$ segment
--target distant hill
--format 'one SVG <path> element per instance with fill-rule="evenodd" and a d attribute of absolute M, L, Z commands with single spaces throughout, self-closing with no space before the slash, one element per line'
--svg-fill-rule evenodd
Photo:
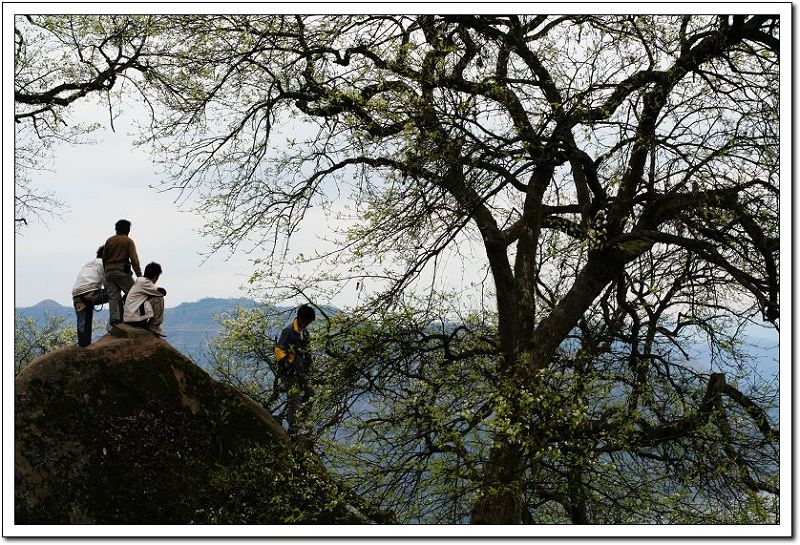
<path fill-rule="evenodd" d="M 72 322 L 75 322 L 75 315 L 73 307 L 64 306 L 52 300 L 48 299 L 30 307 L 15 307 L 15 316 L 20 316 L 31 317 L 37 320 L 40 324 L 44 322 L 47 316 L 64 316 Z M 107 305 L 104 305 L 100 312 L 95 312 L 94 321 L 107 321 L 108 317 L 108 312 Z"/>
<path fill-rule="evenodd" d="M 165 320 L 164 325 L 170 344 L 202 366 L 206 365 L 205 353 L 209 341 L 216 335 L 220 328 L 218 317 L 237 308 L 244 308 L 248 309 L 256 307 L 258 303 L 250 299 L 242 298 L 205 298 L 196 302 L 182 303 L 175 307 L 165 309 Z"/>
<path fill-rule="evenodd" d="M 182 303 L 174 307 L 165 309 L 165 330 L 170 344 L 202 366 L 206 366 L 205 352 L 209 342 L 221 328 L 217 317 L 238 307 L 250 309 L 259 305 L 256 301 L 245 298 L 205 298 L 195 302 Z M 64 315 L 69 323 L 75 323 L 75 314 L 73 308 L 48 299 L 30 307 L 15 307 L 15 315 L 31 317 L 42 323 L 48 315 Z M 108 320 L 108 305 L 104 305 L 102 309 L 94 315 L 94 322 L 105 324 Z M 94 332 L 94 341 L 106 334 L 104 329 Z"/>

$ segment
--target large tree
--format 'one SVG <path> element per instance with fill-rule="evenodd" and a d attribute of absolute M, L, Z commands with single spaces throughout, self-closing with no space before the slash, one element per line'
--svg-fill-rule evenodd
<path fill-rule="evenodd" d="M 776 493 L 777 427 L 753 391 L 743 392 L 735 375 L 687 364 L 689 342 L 706 338 L 715 354 L 735 354 L 735 329 L 753 318 L 778 326 L 778 82 L 779 18 L 775 16 L 222 16 L 180 17 L 152 63 L 148 78 L 161 100 L 149 139 L 166 158 L 171 187 L 200 191 L 217 248 L 235 248 L 248 238 L 274 268 L 259 272 L 319 298 L 318 286 L 338 290 L 349 281 L 371 282 L 356 317 L 390 324 L 397 309 L 406 307 L 408 288 L 454 249 L 482 247 L 483 263 L 493 282 L 492 328 L 460 330 L 493 339 L 476 350 L 494 361 L 481 406 L 466 421 L 470 431 L 489 419 L 496 423 L 480 434 L 488 449 L 471 476 L 476 492 L 471 521 L 514 523 L 528 519 L 532 506 L 559 503 L 575 522 L 610 520 L 590 500 L 604 490 L 596 462 L 640 468 L 614 494 L 622 506 L 626 491 L 643 490 L 653 466 L 667 473 L 684 462 L 692 466 L 698 488 L 718 491 L 714 501 Z M 300 259 L 314 264 L 313 274 L 287 280 L 288 269 L 277 266 L 311 206 L 321 206 L 335 214 L 340 200 L 349 201 L 349 217 L 332 252 Z M 411 318 L 401 329 L 414 331 L 400 347 L 438 338 L 444 361 L 459 361 L 447 344 L 461 338 L 446 329 L 432 338 L 425 325 Z M 553 400 L 580 400 L 572 423 L 556 418 Z M 727 477 L 708 467 L 715 460 L 730 463 Z M 411 361 L 400 358 L 406 378 L 415 374 Z M 459 450 L 443 440 L 428 451 Z M 562 446 L 570 455 L 552 458 Z"/>

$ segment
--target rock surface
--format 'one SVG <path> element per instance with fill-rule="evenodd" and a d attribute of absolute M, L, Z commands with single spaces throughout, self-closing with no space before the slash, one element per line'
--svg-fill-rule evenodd
<path fill-rule="evenodd" d="M 48 354 L 30 363 L 15 379 L 15 524 L 175 524 L 198 523 L 318 523 L 361 522 L 341 501 L 336 501 L 336 488 L 322 469 L 289 444 L 284 430 L 260 405 L 232 388 L 214 380 L 164 340 L 146 331 L 123 326 L 86 348 L 70 346 Z"/>

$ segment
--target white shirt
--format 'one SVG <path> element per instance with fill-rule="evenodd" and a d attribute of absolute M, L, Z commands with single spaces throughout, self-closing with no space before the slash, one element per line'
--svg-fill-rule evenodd
<path fill-rule="evenodd" d="M 154 283 L 146 277 L 143 276 L 136 279 L 129 293 L 127 294 L 124 309 L 123 322 L 134 322 L 146 320 L 151 318 L 155 315 L 153 309 L 148 299 L 152 297 L 163 297 L 162 293 L 158 291 Z M 143 305 L 144 314 L 140 313 L 139 308 Z"/>
<path fill-rule="evenodd" d="M 93 291 L 102 287 L 104 278 L 104 270 L 101 258 L 97 258 L 85 264 L 81 270 L 74 284 L 72 292 L 73 296 L 81 295 Z"/>

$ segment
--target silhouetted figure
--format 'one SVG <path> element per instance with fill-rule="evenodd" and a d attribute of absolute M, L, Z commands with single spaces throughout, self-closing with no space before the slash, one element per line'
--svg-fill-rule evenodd
<path fill-rule="evenodd" d="M 107 291 L 103 288 L 104 272 L 102 258 L 104 251 L 104 246 L 100 246 L 97 251 L 96 258 L 85 264 L 79 273 L 72 291 L 73 303 L 77 319 L 78 346 L 85 347 L 91 343 L 94 306 L 109 302 Z"/>
<path fill-rule="evenodd" d="M 315 319 L 315 312 L 309 305 L 301 305 L 298 309 L 296 318 L 290 325 L 283 329 L 278 339 L 274 350 L 278 369 L 271 399 L 268 406 L 276 399 L 280 392 L 285 392 L 287 396 L 286 418 L 288 426 L 287 431 L 291 434 L 296 434 L 299 429 L 298 414 L 311 397 L 311 393 L 307 378 L 312 362 L 312 357 L 308 349 L 310 338 L 307 328 Z"/>
<path fill-rule="evenodd" d="M 138 278 L 142 276 L 139 260 L 134 242 L 129 236 L 131 224 L 128 220 L 120 219 L 115 225 L 116 234 L 108 239 L 104 244 L 103 263 L 105 274 L 105 284 L 109 298 L 109 318 L 111 326 L 122 321 L 122 310 L 124 303 L 122 292 L 127 295 L 134 283 L 131 268 Z"/>

